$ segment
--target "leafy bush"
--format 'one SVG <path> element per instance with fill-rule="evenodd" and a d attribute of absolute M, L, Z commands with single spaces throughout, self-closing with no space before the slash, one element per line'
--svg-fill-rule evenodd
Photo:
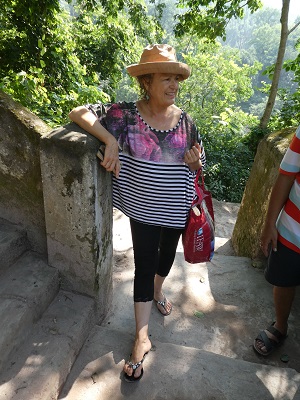
<path fill-rule="evenodd" d="M 214 198 L 230 202 L 235 202 L 239 203 L 241 201 L 246 183 L 249 176 L 256 150 L 251 129 L 246 133 L 242 133 L 242 127 L 239 127 L 231 121 L 220 127 L 220 121 L 215 123 L 215 129 L 203 132 L 201 136 L 203 140 L 207 157 L 207 165 L 205 169 L 205 181 L 207 186 L 212 193 Z M 232 117 L 242 116 L 243 112 L 237 110 Z M 247 121 L 248 125 L 257 123 L 256 118 Z"/>

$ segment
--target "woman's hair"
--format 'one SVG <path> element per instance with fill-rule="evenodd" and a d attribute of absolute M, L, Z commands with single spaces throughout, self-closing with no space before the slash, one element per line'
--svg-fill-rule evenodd
<path fill-rule="evenodd" d="M 137 76 L 136 78 L 139 85 L 140 94 L 140 98 L 144 100 L 148 100 L 149 98 L 149 96 L 148 91 L 153 79 L 153 74 L 147 74 L 145 75 Z M 147 85 L 147 87 L 146 87 L 145 82 Z M 147 88 L 148 87 L 148 89 Z"/>

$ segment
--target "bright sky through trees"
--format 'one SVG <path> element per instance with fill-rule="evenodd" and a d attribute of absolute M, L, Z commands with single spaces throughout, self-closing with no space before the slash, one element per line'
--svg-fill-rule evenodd
<path fill-rule="evenodd" d="M 291 18 L 288 19 L 293 19 L 300 15 L 300 1 L 298 0 L 290 0 L 290 11 L 289 13 Z M 263 5 L 267 7 L 274 8 L 281 10 L 282 6 L 282 0 L 262 0 Z"/>

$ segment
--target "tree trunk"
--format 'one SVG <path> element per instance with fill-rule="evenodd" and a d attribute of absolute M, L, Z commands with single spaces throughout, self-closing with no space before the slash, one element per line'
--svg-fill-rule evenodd
<path fill-rule="evenodd" d="M 272 111 L 274 106 L 277 93 L 280 75 L 282 68 L 285 51 L 286 47 L 287 39 L 289 34 L 288 27 L 288 19 L 290 0 L 282 0 L 282 4 L 281 19 L 280 18 L 281 26 L 281 35 L 279 47 L 271 86 L 268 100 L 262 117 L 259 125 L 261 129 L 266 129 L 269 122 Z"/>

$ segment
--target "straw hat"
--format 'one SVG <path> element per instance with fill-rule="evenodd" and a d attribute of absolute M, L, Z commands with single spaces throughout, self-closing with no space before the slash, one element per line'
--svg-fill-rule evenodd
<path fill-rule="evenodd" d="M 181 75 L 183 80 L 188 78 L 190 74 L 190 69 L 187 64 L 182 63 L 177 61 L 175 50 L 172 46 L 165 44 L 156 44 L 152 45 L 149 45 L 144 49 L 138 64 L 134 64 L 127 67 L 127 71 L 130 75 L 134 77 L 147 74 L 156 73 L 169 73 L 174 74 Z"/>

